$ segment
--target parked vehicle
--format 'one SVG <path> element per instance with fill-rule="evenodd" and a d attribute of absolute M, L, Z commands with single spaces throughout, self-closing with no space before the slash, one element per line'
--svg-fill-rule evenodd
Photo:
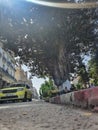
<path fill-rule="evenodd" d="M 28 101 L 26 100 L 32 101 L 32 91 L 30 86 L 26 84 L 22 83 L 14 83 L 16 84 L 12 84 L 3 88 L 4 89 L 0 89 L 0 102 L 7 101 L 13 101 L 17 100 Z"/>

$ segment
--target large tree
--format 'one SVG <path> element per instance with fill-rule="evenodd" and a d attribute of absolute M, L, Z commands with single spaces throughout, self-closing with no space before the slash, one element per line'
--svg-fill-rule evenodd
<path fill-rule="evenodd" d="M 26 2 L 16 0 L 18 2 L 14 1 L 9 5 L 0 4 L 0 35 L 1 39 L 6 41 L 4 45 L 7 49 L 11 49 L 15 52 L 16 56 L 20 56 L 22 60 L 26 65 L 30 67 L 33 76 L 34 75 L 39 75 L 43 76 L 46 75 L 50 75 L 54 80 L 57 85 L 58 85 L 62 84 L 65 80 L 69 78 L 69 74 L 74 71 L 78 69 L 76 68 L 82 65 L 83 55 L 93 52 L 96 48 L 97 34 L 97 14 L 98 10 L 96 9 L 84 9 L 78 10 L 62 9 L 46 7 L 41 6 Z"/>

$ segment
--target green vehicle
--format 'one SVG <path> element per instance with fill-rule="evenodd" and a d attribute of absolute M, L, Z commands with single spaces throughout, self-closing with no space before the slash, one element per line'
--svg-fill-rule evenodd
<path fill-rule="evenodd" d="M 9 101 L 13 101 L 20 100 L 25 101 L 29 100 L 27 101 L 32 101 L 32 91 L 30 86 L 26 84 L 22 83 L 15 83 L 17 84 L 12 84 L 8 86 L 3 88 L 4 89 L 0 89 L 0 102 Z"/>

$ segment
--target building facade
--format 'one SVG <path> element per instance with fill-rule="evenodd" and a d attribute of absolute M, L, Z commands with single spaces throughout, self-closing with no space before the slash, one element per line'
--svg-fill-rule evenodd
<path fill-rule="evenodd" d="M 63 83 L 60 87 L 59 85 L 59 91 L 62 91 L 66 89 L 67 89 L 69 92 L 71 88 L 71 84 L 69 80 L 68 79 L 64 82 Z"/>
<path fill-rule="evenodd" d="M 16 67 L 15 78 L 17 81 L 18 82 L 25 83 L 31 86 L 32 96 L 32 98 L 38 99 L 38 94 L 36 88 L 34 87 L 33 86 L 32 80 L 28 78 L 27 73 L 28 72 L 26 72 L 22 69 L 21 65 L 20 65 Z"/>
<path fill-rule="evenodd" d="M 27 75 L 27 71 L 26 73 L 22 68 L 20 64 L 19 66 L 16 67 L 15 76 L 16 81 L 19 82 L 27 83 L 28 85 L 33 86 L 32 83 L 33 82 L 29 79 L 28 79 Z"/>
<path fill-rule="evenodd" d="M 8 52 L 4 50 L 3 45 L 0 41 L 0 83 L 1 89 L 5 84 L 15 82 L 16 81 L 15 78 L 15 61 L 13 56 Z"/>

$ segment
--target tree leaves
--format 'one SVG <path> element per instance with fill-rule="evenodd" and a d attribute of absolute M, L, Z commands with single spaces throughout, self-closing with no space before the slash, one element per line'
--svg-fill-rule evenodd
<path fill-rule="evenodd" d="M 20 1 L 16 2 L 13 1 L 11 6 L 8 6 L 0 5 L 0 37 L 3 39 L 7 39 L 7 42 L 4 44 L 6 48 L 10 49 L 14 51 L 16 56 L 20 56 L 24 63 L 30 67 L 33 76 L 34 75 L 39 76 L 50 75 L 54 79 L 56 84 L 58 85 L 62 84 L 65 80 L 69 78 L 69 73 L 76 71 L 73 69 L 78 67 L 82 64 L 82 60 L 81 55 L 84 55 L 89 52 L 92 53 L 96 49 L 95 44 L 96 39 L 97 41 L 97 35 L 94 30 L 96 29 L 97 25 L 97 9 L 91 9 L 71 10 L 67 9 L 67 10 L 45 7 L 37 5 L 27 2 Z"/>

